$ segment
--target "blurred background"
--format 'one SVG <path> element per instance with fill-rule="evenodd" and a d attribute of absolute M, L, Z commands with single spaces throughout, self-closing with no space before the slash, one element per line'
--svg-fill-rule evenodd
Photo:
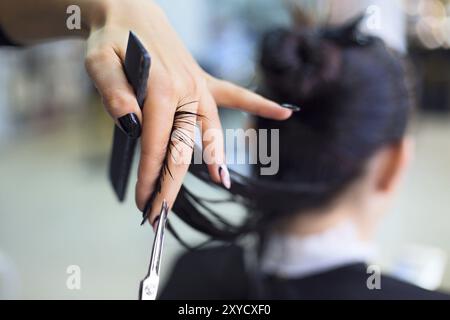
<path fill-rule="evenodd" d="M 0 49 L 0 298 L 53 299 L 136 299 L 140 280 L 146 274 L 153 236 L 149 226 L 139 227 L 141 215 L 135 207 L 132 181 L 125 204 L 118 204 L 107 179 L 107 167 L 112 138 L 113 123 L 104 112 L 99 99 L 84 69 L 83 58 L 85 49 L 82 40 L 56 42 L 25 49 Z M 446 263 L 450 251 L 450 1 L 438 0 L 332 0 L 312 1 L 302 0 L 228 1 L 194 0 L 184 1 L 166 0 L 159 1 L 182 38 L 204 68 L 214 75 L 252 88 L 255 84 L 257 47 L 260 36 L 268 29 L 305 19 L 314 24 L 334 24 L 342 22 L 363 11 L 367 11 L 366 31 L 383 37 L 390 47 L 411 56 L 419 84 L 419 106 L 412 131 L 416 138 L 416 155 L 397 202 L 381 228 L 378 236 L 379 254 L 378 261 L 386 271 L 426 288 L 450 290 L 450 265 Z M 163 263 L 163 282 L 174 260 L 183 249 L 170 234 L 167 238 Z M 241 112 L 221 111 L 225 128 L 243 125 L 245 117 Z M 77 266 L 81 272 L 81 288 L 72 290 L 66 286 L 72 266 Z M 179 231 L 194 244 L 202 238 L 171 216 Z M 230 214 L 239 215 L 239 208 L 229 208 Z M 194 181 L 188 181 L 196 188 L 203 188 Z"/>

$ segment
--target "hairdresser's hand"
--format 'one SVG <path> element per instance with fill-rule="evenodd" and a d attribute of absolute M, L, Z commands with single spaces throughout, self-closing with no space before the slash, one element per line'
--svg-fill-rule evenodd
<path fill-rule="evenodd" d="M 173 204 L 188 168 L 192 153 L 193 124 L 197 121 L 201 121 L 203 145 L 209 151 L 205 159 L 208 163 L 211 180 L 229 187 L 230 183 L 226 166 L 221 166 L 225 161 L 222 131 L 218 113 L 217 105 L 240 109 L 262 116 L 277 119 L 286 119 L 291 115 L 291 111 L 254 93 L 213 77 L 204 72 L 186 49 L 171 26 L 161 9 L 149 0 L 111 0 L 106 7 L 104 23 L 92 27 L 88 41 L 88 49 L 86 61 L 87 69 L 102 97 L 107 111 L 118 124 L 130 114 L 135 114 L 142 126 L 141 155 L 136 193 L 137 206 L 143 210 L 162 172 L 162 188 L 154 200 L 149 222 L 153 222 L 159 212 L 163 199 L 167 199 L 169 206 Z M 151 55 L 152 61 L 147 98 L 142 113 L 140 110 L 131 87 L 127 82 L 122 66 L 124 60 L 129 29 L 135 32 Z M 189 113 L 175 119 L 176 131 L 171 138 L 176 110 L 186 111 L 202 115 L 198 117 Z M 122 125 L 123 129 L 133 135 L 140 128 Z M 168 151 L 169 141 L 173 142 L 170 155 Z M 164 161 L 168 170 L 161 171 Z"/>

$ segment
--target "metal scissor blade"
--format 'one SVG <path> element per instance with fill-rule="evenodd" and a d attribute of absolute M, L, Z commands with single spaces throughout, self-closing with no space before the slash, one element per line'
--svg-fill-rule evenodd
<path fill-rule="evenodd" d="M 167 220 L 168 210 L 168 204 L 164 199 L 161 209 L 154 241 L 152 251 L 148 274 L 140 283 L 140 291 L 139 296 L 140 300 L 154 300 L 156 299 L 159 283 L 159 273 L 163 247 L 165 229 Z"/>

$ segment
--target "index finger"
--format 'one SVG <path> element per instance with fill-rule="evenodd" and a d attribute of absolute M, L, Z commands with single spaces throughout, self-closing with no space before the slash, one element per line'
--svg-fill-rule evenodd
<path fill-rule="evenodd" d="M 208 87 L 216 102 L 219 105 L 248 112 L 263 117 L 278 120 L 284 120 L 288 118 L 292 115 L 292 111 L 280 105 L 275 102 L 265 98 L 260 95 L 236 85 L 228 81 L 220 80 L 210 76 L 208 79 Z"/>

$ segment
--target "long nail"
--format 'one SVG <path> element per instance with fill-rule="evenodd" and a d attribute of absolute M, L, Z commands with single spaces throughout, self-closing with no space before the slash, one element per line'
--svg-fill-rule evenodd
<path fill-rule="evenodd" d="M 281 103 L 281 107 L 292 110 L 294 112 L 302 111 L 300 110 L 302 109 L 298 106 L 291 104 L 287 103 L 283 103 L 282 105 Z"/>
<path fill-rule="evenodd" d="M 227 165 L 222 164 L 219 168 L 219 175 L 222 183 L 225 188 L 230 189 L 231 186 L 231 182 L 229 172 L 226 166 Z"/>
<path fill-rule="evenodd" d="M 150 217 L 152 211 L 154 199 L 154 197 L 151 197 L 147 203 L 144 209 L 143 214 L 143 218 L 140 225 L 142 226 L 146 222 L 147 222 L 149 217 Z M 161 213 L 158 213 L 158 215 L 151 224 L 154 230 L 156 230 L 157 223 L 155 223 L 159 220 L 160 216 Z M 161 208 L 168 207 L 167 202 L 168 201 L 164 200 Z"/>
<path fill-rule="evenodd" d="M 151 211 L 154 198 L 154 196 L 152 195 L 147 203 L 144 208 L 142 217 L 143 217 L 140 225 L 142 226 L 147 220 L 149 216 Z"/>
<path fill-rule="evenodd" d="M 153 222 L 152 226 L 154 231 L 155 233 L 156 231 L 158 226 L 158 222 L 160 218 L 160 215 L 158 215 Z"/>
<path fill-rule="evenodd" d="M 140 224 L 141 226 L 144 225 L 144 224 L 147 220 L 150 214 L 150 210 L 149 210 L 145 212 L 144 211 L 143 218 Z"/>
<path fill-rule="evenodd" d="M 141 134 L 142 129 L 138 118 L 135 113 L 130 113 L 126 115 L 119 118 L 118 119 L 119 124 L 122 129 L 129 137 L 134 139 L 138 138 Z"/>

